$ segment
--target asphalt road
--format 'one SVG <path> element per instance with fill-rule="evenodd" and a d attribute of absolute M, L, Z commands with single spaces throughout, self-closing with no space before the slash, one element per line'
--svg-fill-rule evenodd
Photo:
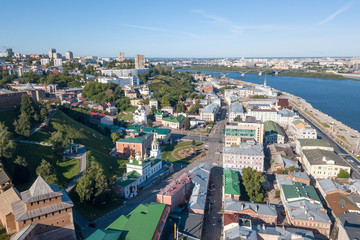
<path fill-rule="evenodd" d="M 344 158 L 346 163 L 352 168 L 352 178 L 356 179 L 360 178 L 360 164 L 357 159 L 353 157 L 344 149 L 330 137 L 326 134 L 314 124 L 299 112 L 297 111 L 298 114 L 308 123 L 314 128 L 316 129 L 317 133 L 320 138 L 328 141 L 334 149 L 335 152 L 339 154 L 342 158 Z"/>

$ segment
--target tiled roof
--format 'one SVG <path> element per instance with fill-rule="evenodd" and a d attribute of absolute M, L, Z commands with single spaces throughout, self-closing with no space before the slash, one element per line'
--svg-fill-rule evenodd
<path fill-rule="evenodd" d="M 0 170 L 0 185 L 1 185 L 9 181 L 10 181 L 10 179 L 6 172 L 4 170 Z"/>
<path fill-rule="evenodd" d="M 141 204 L 136 208 L 132 212 L 126 216 L 123 215 L 121 216 L 106 228 L 106 230 L 118 230 L 124 232 L 124 239 L 131 240 L 151 240 L 153 237 L 166 206 L 165 204 L 157 203 L 151 203 L 147 206 Z"/>

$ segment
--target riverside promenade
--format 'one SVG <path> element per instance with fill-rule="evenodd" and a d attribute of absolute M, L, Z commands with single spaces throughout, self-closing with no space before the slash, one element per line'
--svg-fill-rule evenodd
<path fill-rule="evenodd" d="M 360 160 L 360 134 L 357 130 L 353 129 L 339 121 L 315 108 L 309 103 L 306 100 L 292 94 L 284 92 L 281 92 L 283 96 L 289 99 L 290 104 L 304 117 L 316 126 L 320 130 L 330 138 L 333 140 L 358 160 Z M 228 78 L 229 79 L 236 81 L 248 86 L 259 86 L 259 84 L 248 82 L 236 79 Z M 279 92 L 281 91 L 274 89 Z"/>

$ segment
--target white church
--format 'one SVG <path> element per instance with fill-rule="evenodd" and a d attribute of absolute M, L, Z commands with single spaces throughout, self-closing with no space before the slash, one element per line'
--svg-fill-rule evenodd
<path fill-rule="evenodd" d="M 137 109 L 135 111 L 133 115 L 133 120 L 136 122 L 134 123 L 146 124 L 147 122 L 147 116 L 145 108 L 143 105 L 139 105 Z"/>
<path fill-rule="evenodd" d="M 161 153 L 159 141 L 155 137 L 151 146 L 150 157 L 146 153 L 142 157 L 140 152 L 136 152 L 135 158 L 132 156 L 130 156 L 129 161 L 126 165 L 126 174 L 124 174 L 122 178 L 119 178 L 116 185 L 123 187 L 122 194 L 126 198 L 131 198 L 137 196 L 137 190 L 138 186 L 148 180 L 156 174 L 162 169 L 163 165 L 161 158 Z"/>

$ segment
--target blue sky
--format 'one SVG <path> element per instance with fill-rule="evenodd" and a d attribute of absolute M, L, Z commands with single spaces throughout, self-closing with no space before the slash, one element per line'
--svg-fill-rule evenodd
<path fill-rule="evenodd" d="M 143 53 L 147 57 L 282 57 L 309 56 L 360 56 L 360 1 L 307 0 L 297 1 L 247 1 L 243 0 L 229 1 L 186 1 L 176 1 L 172 0 L 162 1 L 126 1 L 122 0 L 112 1 L 73 0 L 69 1 L 32 1 L 0 0 L 1 11 L 0 18 L 2 29 L 0 35 L 0 51 L 4 51 L 4 47 L 12 47 L 15 52 L 32 53 L 47 53 L 49 48 L 56 48 L 58 52 L 63 53 L 68 50 L 73 51 L 75 56 L 92 55 L 113 57 L 121 50 L 128 57 Z"/>

